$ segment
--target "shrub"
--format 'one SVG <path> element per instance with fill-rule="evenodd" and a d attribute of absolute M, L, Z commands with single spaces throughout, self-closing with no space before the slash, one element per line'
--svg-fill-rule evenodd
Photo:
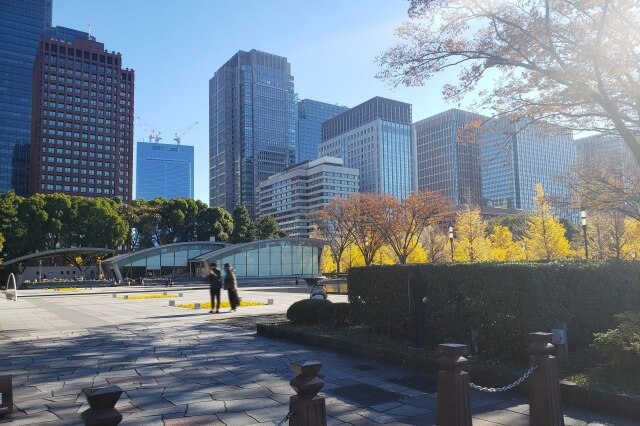
<path fill-rule="evenodd" d="M 335 309 L 336 304 L 332 303 L 324 306 L 319 309 L 317 314 L 318 318 L 318 323 L 325 325 L 331 325 L 333 320 Z"/>
<path fill-rule="evenodd" d="M 640 312 L 627 312 L 623 314 L 616 315 L 619 325 L 615 328 L 602 333 L 598 333 L 594 335 L 593 347 L 602 355 L 604 359 L 609 360 L 612 367 L 622 370 L 626 370 L 631 374 L 640 375 Z"/>
<path fill-rule="evenodd" d="M 287 309 L 287 318 L 294 323 L 309 323 L 313 324 L 318 323 L 318 311 L 323 307 L 332 304 L 332 302 L 328 300 L 316 300 L 306 299 L 294 303 Z"/>
<path fill-rule="evenodd" d="M 321 308 L 318 312 L 318 322 L 322 324 L 340 327 L 347 325 L 350 321 L 350 310 L 349 303 L 332 303 Z"/>
<path fill-rule="evenodd" d="M 431 346 L 446 342 L 470 343 L 471 329 L 478 333 L 477 344 L 482 355 L 500 359 L 525 360 L 528 332 L 550 330 L 557 320 L 567 323 L 571 347 L 575 348 L 588 346 L 592 341 L 594 332 L 602 332 L 615 325 L 614 315 L 640 306 L 640 262 L 578 262 L 564 261 L 548 263 L 482 263 L 378 266 L 351 268 L 348 277 L 348 289 L 353 323 L 371 326 L 379 332 L 389 335 L 408 337 L 409 323 L 408 281 L 411 276 L 417 298 L 425 298 L 424 327 Z"/>

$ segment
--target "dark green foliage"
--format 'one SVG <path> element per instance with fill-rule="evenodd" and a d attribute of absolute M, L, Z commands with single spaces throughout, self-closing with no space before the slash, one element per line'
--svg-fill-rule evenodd
<path fill-rule="evenodd" d="M 230 243 L 242 243 L 254 241 L 256 238 L 255 224 L 252 220 L 246 207 L 242 205 L 235 208 L 232 214 L 233 222 L 233 231 L 230 238 Z"/>
<path fill-rule="evenodd" d="M 628 312 L 615 316 L 619 323 L 616 328 L 607 331 L 603 333 L 597 333 L 592 346 L 602 355 L 603 359 L 608 360 L 613 368 L 627 370 L 629 374 L 636 375 L 640 375 L 640 311 Z"/>
<path fill-rule="evenodd" d="M 280 226 L 277 222 L 274 217 L 270 216 L 266 216 L 255 222 L 256 235 L 259 240 L 274 238 L 285 237 L 286 233 L 281 230 Z"/>
<path fill-rule="evenodd" d="M 331 303 L 321 308 L 318 312 L 318 323 L 328 325 L 339 327 L 347 325 L 350 321 L 350 307 L 349 303 Z"/>
<path fill-rule="evenodd" d="M 603 332 L 615 324 L 614 314 L 640 307 L 640 262 L 567 262 L 546 263 L 500 263 L 382 266 L 351 268 L 348 277 L 352 319 L 354 323 L 368 325 L 387 335 L 407 336 L 409 328 L 407 283 L 409 275 L 415 274 L 426 299 L 425 327 L 428 341 L 433 346 L 445 342 L 469 343 L 471 330 L 478 331 L 478 347 L 483 356 L 524 361 L 528 333 L 534 331 L 549 331 L 556 321 L 565 321 L 568 327 L 570 347 L 583 347 L 591 343 L 594 332 Z"/>
<path fill-rule="evenodd" d="M 316 300 L 306 299 L 294 303 L 287 309 L 287 318 L 294 323 L 305 323 L 314 324 L 318 323 L 318 311 L 322 308 L 333 303 L 328 300 Z"/>

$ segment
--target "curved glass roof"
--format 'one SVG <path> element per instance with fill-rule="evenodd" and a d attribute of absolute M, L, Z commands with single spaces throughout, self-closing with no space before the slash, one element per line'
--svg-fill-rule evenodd
<path fill-rule="evenodd" d="M 306 238 L 299 238 L 291 237 L 289 238 L 282 238 L 259 240 L 245 243 L 229 245 L 228 247 L 210 252 L 205 253 L 191 260 L 195 262 L 226 257 L 251 250 L 263 246 L 267 243 L 287 243 L 293 245 L 300 245 L 321 248 L 327 244 L 325 241 L 316 239 Z"/>
<path fill-rule="evenodd" d="M 115 250 L 106 248 L 86 247 L 78 247 L 76 248 L 63 248 L 38 252 L 12 259 L 3 263 L 1 266 L 4 267 L 17 263 L 55 256 L 70 254 L 98 254 L 102 253 L 109 254 L 115 253 Z"/>
<path fill-rule="evenodd" d="M 116 263 L 121 265 L 137 261 L 148 257 L 152 257 L 160 254 L 165 253 L 189 250 L 197 250 L 216 251 L 226 247 L 230 244 L 227 243 L 211 241 L 196 241 L 192 242 L 183 242 L 164 245 L 131 252 L 112 257 L 103 261 L 103 265 L 107 267 Z"/>

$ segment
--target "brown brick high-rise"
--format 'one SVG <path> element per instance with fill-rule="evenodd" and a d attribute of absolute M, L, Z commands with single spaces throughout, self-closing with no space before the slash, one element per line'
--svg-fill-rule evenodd
<path fill-rule="evenodd" d="M 43 36 L 39 45 L 34 68 L 32 115 L 32 134 L 30 151 L 29 194 L 58 192 L 91 197 L 119 197 L 123 202 L 130 203 L 132 194 L 133 160 L 134 70 L 122 69 L 122 58 L 120 53 L 105 51 L 103 43 L 81 39 L 71 43 Z"/>

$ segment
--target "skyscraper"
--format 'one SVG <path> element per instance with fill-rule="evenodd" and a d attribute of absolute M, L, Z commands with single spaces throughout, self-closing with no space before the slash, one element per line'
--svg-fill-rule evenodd
<path fill-rule="evenodd" d="M 132 187 L 134 94 L 134 70 L 122 68 L 122 57 L 120 53 L 106 51 L 102 43 L 80 38 L 73 43 L 42 36 L 38 49 L 33 75 L 32 132 L 29 173 L 29 193 L 63 192 L 74 195 L 119 197 L 125 202 L 131 201 Z"/>
<path fill-rule="evenodd" d="M 18 194 L 27 193 L 27 172 L 26 168 L 31 129 L 32 73 L 35 56 L 40 38 L 51 27 L 51 0 L 0 0 L 0 193 L 15 189 Z"/>
<path fill-rule="evenodd" d="M 194 159 L 194 146 L 145 142 L 138 142 L 136 157 L 136 199 L 150 200 L 157 197 L 167 198 L 165 199 L 182 197 L 193 198 L 194 194 L 194 171 L 193 167 Z"/>
<path fill-rule="evenodd" d="M 318 149 L 319 158 L 325 156 L 343 158 L 346 167 L 358 169 L 360 176 L 360 192 L 391 194 L 401 199 L 406 197 L 416 186 L 415 165 L 415 140 L 411 123 L 412 108 L 410 104 L 379 97 L 375 97 L 324 122 L 322 134 L 323 140 Z"/>
<path fill-rule="evenodd" d="M 535 184 L 540 183 L 543 187 L 546 195 L 554 198 L 560 202 L 567 202 L 571 194 L 567 180 L 576 161 L 576 147 L 571 133 L 558 127 L 538 125 L 524 122 L 515 123 L 515 136 L 505 152 L 511 151 L 513 156 L 516 193 L 515 208 L 527 211 L 535 211 L 534 199 L 535 193 Z M 557 211 L 561 216 L 570 217 L 572 212 L 562 209 L 567 211 Z"/>
<path fill-rule="evenodd" d="M 575 161 L 576 155 L 572 135 L 558 128 L 525 122 L 512 123 L 505 119 L 493 119 L 461 110 L 452 109 L 415 123 L 418 155 L 418 189 L 437 191 L 446 195 L 459 205 L 468 204 L 480 206 L 531 211 L 535 209 L 534 199 L 536 182 L 542 184 L 546 194 L 558 200 L 567 201 L 570 194 L 566 179 Z"/>
<path fill-rule="evenodd" d="M 427 190 L 441 193 L 449 198 L 456 204 L 467 204 L 480 206 L 482 195 L 482 186 L 480 164 L 480 146 L 477 142 L 477 133 L 470 128 L 477 122 L 482 122 L 484 117 L 457 109 L 451 109 L 415 123 L 417 151 L 417 170 L 418 190 Z"/>
<path fill-rule="evenodd" d="M 255 217 L 255 195 L 259 182 L 284 170 L 295 162 L 297 109 L 293 79 L 287 58 L 256 50 L 238 52 L 214 74 L 209 83 L 209 116 L 210 204 L 232 210 L 238 205 L 246 206 L 251 216 Z"/>
<path fill-rule="evenodd" d="M 322 125 L 324 122 L 338 114 L 349 109 L 343 106 L 325 103 L 309 99 L 306 99 L 298 102 L 298 130 L 297 135 L 298 141 L 296 163 L 300 163 L 318 158 L 318 146 L 322 140 Z"/>

